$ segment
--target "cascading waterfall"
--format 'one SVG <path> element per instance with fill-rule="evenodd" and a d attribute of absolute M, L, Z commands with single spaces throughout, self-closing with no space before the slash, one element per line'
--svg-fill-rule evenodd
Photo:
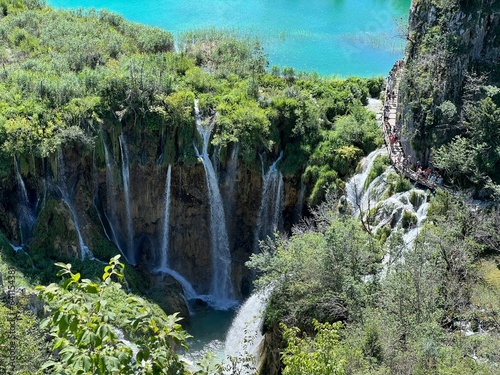
<path fill-rule="evenodd" d="M 127 261 L 132 264 L 136 263 L 134 251 L 134 231 L 132 219 L 131 209 L 130 186 L 130 179 L 129 172 L 130 174 L 129 156 L 128 149 L 126 141 L 124 134 L 120 134 L 119 139 L 121 152 L 122 164 L 122 174 L 124 191 L 126 222 L 126 234 L 127 238 L 126 245 Z"/>
<path fill-rule="evenodd" d="M 170 201 L 171 179 L 171 164 L 168 167 L 165 185 L 165 200 L 163 222 L 162 239 L 161 243 L 160 256 L 160 263 L 158 271 L 165 271 L 169 269 L 168 264 L 169 237 L 170 227 L 169 221 L 170 217 Z"/>
<path fill-rule="evenodd" d="M 186 301 L 192 300 L 198 297 L 199 296 L 192 286 L 190 282 L 187 280 L 180 274 L 176 271 L 171 269 L 167 269 L 163 271 L 164 274 L 172 276 L 175 280 L 181 284 L 183 291 L 184 297 Z"/>
<path fill-rule="evenodd" d="M 116 223 L 116 203 L 115 192 L 114 188 L 115 186 L 113 170 L 115 163 L 111 156 L 107 145 L 103 138 L 104 153 L 105 157 L 106 169 L 106 197 L 107 205 L 109 208 L 110 214 L 108 215 L 105 210 L 104 214 L 109 224 L 111 232 L 111 236 L 110 240 L 117 246 L 122 254 L 124 254 L 123 250 L 118 240 L 115 227 Z"/>
<path fill-rule="evenodd" d="M 31 235 L 32 230 L 35 220 L 35 214 L 29 199 L 26 187 L 21 175 L 19 169 L 18 163 L 16 157 L 14 157 L 14 164 L 17 184 L 19 189 L 19 198 L 18 202 L 19 216 L 18 220 L 19 222 L 19 229 L 21 238 L 21 242 L 23 245 Z"/>
<path fill-rule="evenodd" d="M 268 236 L 272 238 L 278 229 L 281 217 L 281 213 L 284 190 L 283 185 L 283 177 L 281 173 L 277 168 L 277 163 L 281 160 L 283 153 L 281 152 L 279 157 L 271 166 L 268 171 L 263 177 L 263 185 L 261 203 L 259 210 L 255 237 L 254 250 L 257 251 L 259 246 L 259 241 L 264 239 Z"/>
<path fill-rule="evenodd" d="M 126 346 L 131 350 L 132 350 L 133 356 L 135 359 L 137 355 L 139 351 L 139 350 L 138 346 L 134 343 L 126 339 L 123 330 L 120 329 L 116 327 L 113 327 L 118 341 L 122 343 Z"/>
<path fill-rule="evenodd" d="M 160 257 L 159 266 L 155 271 L 163 274 L 170 275 L 180 283 L 183 288 L 185 300 L 188 300 L 196 298 L 197 294 L 191 284 L 179 273 L 169 267 L 168 257 L 170 230 L 170 209 L 171 175 L 171 165 L 169 165 L 167 171 L 165 186 L 165 199 L 161 245 L 160 250 Z"/>
<path fill-rule="evenodd" d="M 113 171 L 114 167 L 114 161 L 111 156 L 107 145 L 103 140 L 105 160 L 106 166 L 106 196 L 107 204 L 111 213 L 109 218 L 112 219 L 113 222 L 109 224 L 113 225 L 115 220 L 116 206 L 116 200 L 114 188 L 115 186 L 114 175 Z"/>
<path fill-rule="evenodd" d="M 221 196 L 215 171 L 208 154 L 208 146 L 211 133 L 213 126 L 213 121 L 207 127 L 203 127 L 198 107 L 198 101 L 195 100 L 194 105 L 196 124 L 197 129 L 203 141 L 202 150 L 201 154 L 195 145 L 195 149 L 197 155 L 201 160 L 205 169 L 206 180 L 208 191 L 210 210 L 210 217 L 212 264 L 212 280 L 210 290 L 210 294 L 215 300 L 215 307 L 222 308 L 226 308 L 233 304 L 234 293 L 231 281 L 231 260 L 225 218 L 223 203 Z"/>
<path fill-rule="evenodd" d="M 80 229 L 78 217 L 75 210 L 73 206 L 72 199 L 70 196 L 65 175 L 65 166 L 63 156 L 60 148 L 57 155 L 58 175 L 58 181 L 59 183 L 58 188 L 61 194 L 62 201 L 65 203 L 68 208 L 71 218 L 74 224 L 78 239 L 80 251 L 81 259 L 95 259 L 92 253 L 89 248 L 85 245 Z"/>
<path fill-rule="evenodd" d="M 426 202 L 421 205 L 415 213 L 417 217 L 417 221 L 416 225 L 407 232 L 403 237 L 404 242 L 406 251 L 410 250 L 418 234 L 420 229 L 423 222 L 427 217 L 427 213 L 430 203 Z"/>
<path fill-rule="evenodd" d="M 213 166 L 216 177 L 219 178 L 220 176 L 219 170 L 220 162 L 220 154 L 221 150 L 220 146 L 215 146 L 213 150 L 211 159 L 212 165 Z"/>
<path fill-rule="evenodd" d="M 378 155 L 382 155 L 386 153 L 385 148 L 374 151 L 363 160 L 361 172 L 353 176 L 346 186 L 346 195 L 348 200 L 353 207 L 355 217 L 366 214 L 368 210 L 373 209 L 371 220 L 371 231 L 374 233 L 380 228 L 387 225 L 391 226 L 392 230 L 401 229 L 403 226 L 403 217 L 406 212 L 416 217 L 416 223 L 404 231 L 402 247 L 399 254 L 387 254 L 383 260 L 384 268 L 381 275 L 384 278 L 387 272 L 387 267 L 394 262 L 404 261 L 405 252 L 411 251 L 414 242 L 426 217 L 429 204 L 426 200 L 428 195 L 424 190 L 413 188 L 411 190 L 394 194 L 386 198 L 381 200 L 387 190 L 387 177 L 390 173 L 394 173 L 394 169 L 390 167 L 382 174 L 373 180 L 366 188 L 364 187 L 366 179 L 373 165 L 373 161 Z"/>
<path fill-rule="evenodd" d="M 254 358 L 249 365 L 255 369 L 246 368 L 243 363 L 239 363 L 238 373 L 243 374 L 254 374 L 256 369 L 259 367 L 258 360 L 258 352 L 259 346 L 263 339 L 262 331 L 265 311 L 272 291 L 272 287 L 269 287 L 258 291 L 250 296 L 240 308 L 237 313 L 226 336 L 224 354 L 227 356 L 241 358 Z"/>
<path fill-rule="evenodd" d="M 105 210 L 103 210 L 104 215 L 108 223 L 111 234 L 108 239 L 113 242 L 128 262 L 128 255 L 126 251 L 126 246 L 124 246 L 123 241 L 118 223 L 116 214 L 117 210 L 115 184 L 114 169 L 116 164 L 108 148 L 108 147 L 103 138 L 104 151 L 106 167 L 106 199 L 109 213 Z"/>
<path fill-rule="evenodd" d="M 227 198 L 226 213 L 229 215 L 232 211 L 234 206 L 235 196 L 234 194 L 235 190 L 236 181 L 238 165 L 239 145 L 238 143 L 233 146 L 228 163 L 226 178 L 227 184 Z"/>
<path fill-rule="evenodd" d="M 375 158 L 379 155 L 386 154 L 387 152 L 385 148 L 381 148 L 374 151 L 362 160 L 361 167 L 361 172 L 356 174 L 350 179 L 346 185 L 346 197 L 349 202 L 352 206 L 355 218 L 360 214 L 360 211 L 364 211 L 368 207 L 364 207 L 363 202 L 368 202 L 369 195 L 365 194 L 365 190 L 364 185 L 369 173 L 372 168 Z M 363 199 L 364 196 L 367 199 Z"/>

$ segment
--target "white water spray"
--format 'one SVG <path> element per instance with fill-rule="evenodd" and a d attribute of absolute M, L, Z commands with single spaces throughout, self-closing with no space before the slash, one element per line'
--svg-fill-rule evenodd
<path fill-rule="evenodd" d="M 163 220 L 163 225 L 161 246 L 160 257 L 160 263 L 159 270 L 163 271 L 168 269 L 168 262 L 169 240 L 170 226 L 169 222 L 170 218 L 170 202 L 171 180 L 171 164 L 168 167 L 165 185 L 165 200 Z"/>
<path fill-rule="evenodd" d="M 186 302 L 197 297 L 197 294 L 191 284 L 179 273 L 169 267 L 168 257 L 170 232 L 170 209 L 171 175 L 171 165 L 169 165 L 167 171 L 165 186 L 165 198 L 163 222 L 162 234 L 162 238 L 160 250 L 160 265 L 155 271 L 165 275 L 170 275 L 181 284 Z"/>
<path fill-rule="evenodd" d="M 382 148 L 374 151 L 362 160 L 361 165 L 361 172 L 356 174 L 350 179 L 346 185 L 346 197 L 349 202 L 353 208 L 354 216 L 356 217 L 361 213 L 359 212 L 367 209 L 362 202 L 368 202 L 369 195 L 365 195 L 366 199 L 363 199 L 363 197 L 365 190 L 364 186 L 369 173 L 372 168 L 374 160 L 378 155 L 382 155 L 387 153 L 386 149 Z"/>
<path fill-rule="evenodd" d="M 21 239 L 21 243 L 24 244 L 31 234 L 32 229 L 35 221 L 35 215 L 32 206 L 30 202 L 25 184 L 20 173 L 18 163 L 16 157 L 14 157 L 14 166 L 16 177 L 17 184 L 19 189 L 19 207 L 18 205 L 19 213 L 19 228 Z"/>
<path fill-rule="evenodd" d="M 225 355 L 231 357 L 242 358 L 250 363 L 247 362 L 250 368 L 246 368 L 244 362 L 237 363 L 239 374 L 254 374 L 259 367 L 258 358 L 259 346 L 263 339 L 262 331 L 265 309 L 268 303 L 273 288 L 266 288 L 255 293 L 250 296 L 245 303 L 241 306 L 228 331 L 225 342 Z"/>
<path fill-rule="evenodd" d="M 111 236 L 110 240 L 117 246 L 123 256 L 126 257 L 117 235 L 115 225 L 116 227 L 116 205 L 115 184 L 113 171 L 115 163 L 111 156 L 107 145 L 103 139 L 104 152 L 105 156 L 106 170 L 106 197 L 108 209 L 110 213 L 109 215 L 104 212 L 104 214 L 109 224 L 111 232 Z"/>
<path fill-rule="evenodd" d="M 403 216 L 416 217 L 416 222 L 409 225 L 402 237 L 403 241 L 402 246 L 397 254 L 387 253 L 382 262 L 384 266 L 381 276 L 384 278 L 391 263 L 404 261 L 405 253 L 412 250 L 421 227 L 426 218 L 429 205 L 426 201 L 428 193 L 420 189 L 413 188 L 408 191 L 393 194 L 385 199 L 380 199 L 386 194 L 388 186 L 387 179 L 390 173 L 395 173 L 393 167 L 388 167 L 385 172 L 376 178 L 365 188 L 365 181 L 372 167 L 375 158 L 386 153 L 385 148 L 373 152 L 362 161 L 362 171 L 351 178 L 346 187 L 346 196 L 353 208 L 355 217 L 366 214 L 368 210 L 372 210 L 369 225 L 374 234 L 380 227 L 390 226 L 392 231 L 404 229 L 408 224 L 404 224 Z"/>
<path fill-rule="evenodd" d="M 127 251 L 127 261 L 132 264 L 136 263 L 134 251 L 134 231 L 132 219 L 131 209 L 130 186 L 130 179 L 129 172 L 130 174 L 129 156 L 128 149 L 126 141 L 124 134 L 120 134 L 119 139 L 121 152 L 122 164 L 122 174 L 124 191 L 126 222 L 126 231 L 127 241 L 126 245 Z"/>
<path fill-rule="evenodd" d="M 85 245 L 80 229 L 78 217 L 76 211 L 73 206 L 73 200 L 70 196 L 68 189 L 65 173 L 65 166 L 63 157 L 61 149 L 59 149 L 57 157 L 58 173 L 58 177 L 59 183 L 58 188 L 61 194 L 62 200 L 67 206 L 77 234 L 79 245 L 80 251 L 80 255 L 82 260 L 87 259 L 95 259 L 92 253 L 89 248 Z"/>
<path fill-rule="evenodd" d="M 198 101 L 195 100 L 194 105 L 196 124 L 197 129 L 203 141 L 202 150 L 201 154 L 195 146 L 195 149 L 198 157 L 202 162 L 205 168 L 210 208 L 210 217 L 212 264 L 212 280 L 210 289 L 210 293 L 214 300 L 216 307 L 222 308 L 226 308 L 233 305 L 234 294 L 231 279 L 231 262 L 224 210 L 223 203 L 221 196 L 215 171 L 208 154 L 208 146 L 211 133 L 213 126 L 213 120 L 208 126 L 203 127 L 198 107 Z"/>
<path fill-rule="evenodd" d="M 271 166 L 268 171 L 263 177 L 263 185 L 261 203 L 259 210 L 255 237 L 254 250 L 257 251 L 259 246 L 259 241 L 264 239 L 268 236 L 272 238 L 279 228 L 281 217 L 282 204 L 284 192 L 283 185 L 283 177 L 281 173 L 277 168 L 277 163 L 281 160 L 283 153 L 281 152 L 279 157 Z"/>

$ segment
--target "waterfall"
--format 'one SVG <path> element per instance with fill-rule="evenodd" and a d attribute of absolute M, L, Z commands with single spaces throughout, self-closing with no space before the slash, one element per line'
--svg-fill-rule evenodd
<path fill-rule="evenodd" d="M 125 336 L 124 332 L 120 328 L 114 327 L 113 328 L 115 333 L 117 337 L 117 340 L 122 343 L 131 350 L 133 354 L 133 358 L 135 359 L 139 351 L 139 350 L 138 346 L 134 343 L 126 339 Z"/>
<path fill-rule="evenodd" d="M 73 206 L 70 201 L 63 197 L 63 200 L 65 204 L 66 204 L 68 208 L 76 230 L 79 243 L 79 245 L 81 252 L 81 258 L 82 260 L 87 258 L 90 259 L 94 259 L 94 257 L 92 253 L 89 248 L 85 245 L 80 229 L 79 225 L 78 218 L 75 211 Z"/>
<path fill-rule="evenodd" d="M 134 251 L 134 230 L 133 226 L 131 210 L 130 187 L 130 178 L 129 174 L 130 170 L 128 149 L 125 137 L 123 133 L 119 137 L 120 147 L 121 151 L 122 165 L 122 174 L 124 191 L 126 222 L 126 232 L 127 238 L 126 245 L 127 261 L 132 264 L 136 263 Z"/>
<path fill-rule="evenodd" d="M 205 171 L 209 199 L 210 211 L 210 227 L 212 262 L 212 280 L 210 290 L 210 294 L 215 300 L 216 305 L 221 308 L 227 308 L 228 304 L 234 295 L 231 283 L 231 262 L 228 238 L 226 226 L 224 209 L 216 175 L 214 168 L 208 154 L 208 146 L 211 133 L 213 126 L 213 120 L 206 128 L 202 124 L 198 106 L 198 101 L 195 100 L 194 105 L 197 130 L 202 138 L 203 142 L 201 154 L 195 146 L 195 148 L 198 158 L 202 161 Z"/>
<path fill-rule="evenodd" d="M 113 172 L 114 162 L 112 159 L 107 145 L 103 138 L 104 153 L 105 157 L 106 169 L 106 196 L 107 204 L 109 208 L 111 215 L 112 222 L 110 222 L 110 226 L 114 226 L 113 225 L 115 221 L 116 211 L 116 200 L 114 188 L 115 186 L 114 176 Z"/>
<path fill-rule="evenodd" d="M 361 172 L 356 174 L 350 179 L 346 185 L 346 197 L 349 202 L 352 206 L 355 218 L 361 213 L 359 212 L 367 209 L 363 203 L 363 194 L 367 199 L 369 195 L 364 194 L 365 190 L 364 185 L 376 157 L 387 152 L 385 148 L 380 148 L 382 149 L 375 150 L 362 160 L 361 165 Z M 365 199 L 365 204 L 367 201 Z"/>
<path fill-rule="evenodd" d="M 278 229 L 281 217 L 282 202 L 284 193 L 283 184 L 283 177 L 281 173 L 277 168 L 277 163 L 281 160 L 283 153 L 281 152 L 278 158 L 271 166 L 268 171 L 263 177 L 263 185 L 261 203 L 259 210 L 255 237 L 254 250 L 258 251 L 259 245 L 259 241 L 269 237 L 273 238 Z"/>
<path fill-rule="evenodd" d="M 232 211 L 234 205 L 235 197 L 234 193 L 235 189 L 237 175 L 238 163 L 239 145 L 237 142 L 233 147 L 229 158 L 227 172 L 226 176 L 227 186 L 227 201 L 226 212 L 229 216 Z"/>
<path fill-rule="evenodd" d="M 168 268 L 162 271 L 164 274 L 172 276 L 175 280 L 181 284 L 183 291 L 184 297 L 186 301 L 192 300 L 198 297 L 199 296 L 190 283 L 180 274 L 176 271 Z"/>
<path fill-rule="evenodd" d="M 404 261 L 405 253 L 412 250 L 414 242 L 427 216 L 427 211 L 430 204 L 426 200 L 428 193 L 422 189 L 413 188 L 408 191 L 396 193 L 382 199 L 387 193 L 387 176 L 395 171 L 393 167 L 389 167 L 381 175 L 376 178 L 365 188 L 365 181 L 373 165 L 373 161 L 377 156 L 386 153 L 384 148 L 371 153 L 362 162 L 362 167 L 360 172 L 353 176 L 346 186 L 346 195 L 353 208 L 354 216 L 365 215 L 370 209 L 370 226 L 372 233 L 385 226 L 390 226 L 393 232 L 404 228 L 403 219 L 404 215 L 409 213 L 416 218 L 416 222 L 410 226 L 404 229 L 401 246 L 396 253 L 387 253 L 382 262 L 383 266 L 380 277 L 385 277 L 391 264 Z"/>
<path fill-rule="evenodd" d="M 29 199 L 26 187 L 21 175 L 19 169 L 18 163 L 16 157 L 14 157 L 14 166 L 16 177 L 17 184 L 19 189 L 18 194 L 19 224 L 19 228 L 21 239 L 21 244 L 24 244 L 29 237 L 31 236 L 31 232 L 35 221 L 35 214 Z"/>
<path fill-rule="evenodd" d="M 220 162 L 220 157 L 221 149 L 219 145 L 218 145 L 214 147 L 212 154 L 211 160 L 214 170 L 214 171 L 217 178 L 218 180 L 220 176 L 219 170 Z"/>
<path fill-rule="evenodd" d="M 108 147 L 103 138 L 102 140 L 104 149 L 105 160 L 106 166 L 106 198 L 107 206 L 110 212 L 109 217 L 106 213 L 106 210 L 103 210 L 106 218 L 109 224 L 111 232 L 111 236 L 110 240 L 117 246 L 123 255 L 123 251 L 117 239 L 115 227 L 116 223 L 116 201 L 114 187 L 115 186 L 113 173 L 114 161 L 111 157 Z"/>
<path fill-rule="evenodd" d="M 117 217 L 116 194 L 115 187 L 114 168 L 116 164 L 112 156 L 104 139 L 102 139 L 104 150 L 106 169 L 106 194 L 107 210 L 103 208 L 103 214 L 109 225 L 111 236 L 108 235 L 106 231 L 105 232 L 109 240 L 114 243 L 124 257 L 128 262 L 127 254 L 124 250 L 124 247 L 122 243 L 122 237 L 119 235 L 120 231 L 118 226 L 117 228 Z"/>
<path fill-rule="evenodd" d="M 168 261 L 169 240 L 170 230 L 170 209 L 171 175 L 171 165 L 169 165 L 167 171 L 165 186 L 165 199 L 163 220 L 162 237 L 160 252 L 160 261 L 159 267 L 154 271 L 164 274 L 172 276 L 175 280 L 179 282 L 183 288 L 184 296 L 186 302 L 197 297 L 197 294 L 191 284 L 178 272 L 169 268 Z"/>
<path fill-rule="evenodd" d="M 415 226 L 411 229 L 403 236 L 403 240 L 405 245 L 405 250 L 408 251 L 411 249 L 412 245 L 418 234 L 420 229 L 423 222 L 427 217 L 427 213 L 430 203 L 424 202 L 418 209 L 415 213 L 417 217 L 417 222 Z"/>
<path fill-rule="evenodd" d="M 89 248 L 85 244 L 80 229 L 78 217 L 73 205 L 73 201 L 72 196 L 74 195 L 69 193 L 65 173 L 65 165 L 61 149 L 59 149 L 57 155 L 58 177 L 58 181 L 59 183 L 58 188 L 61 194 L 62 200 L 67 206 L 77 234 L 79 244 L 81 259 L 83 260 L 87 258 L 90 259 L 95 259 L 92 253 Z"/>
<path fill-rule="evenodd" d="M 165 201 L 164 210 L 163 225 L 161 246 L 160 257 L 160 263 L 159 270 L 164 271 L 168 269 L 168 260 L 169 240 L 170 224 L 169 226 L 170 210 L 170 201 L 171 179 L 171 164 L 168 167 L 165 185 Z"/>
<path fill-rule="evenodd" d="M 259 346 L 263 338 L 262 332 L 264 313 L 272 291 L 271 287 L 260 290 L 249 297 L 245 303 L 241 306 L 228 331 L 225 342 L 225 355 L 229 357 L 235 357 L 239 359 L 244 359 L 243 364 L 240 360 L 238 364 L 237 363 L 239 374 L 254 374 L 258 368 L 258 352 Z M 251 363 L 247 363 L 249 356 L 253 359 Z M 249 365 L 249 368 L 244 365 Z"/>

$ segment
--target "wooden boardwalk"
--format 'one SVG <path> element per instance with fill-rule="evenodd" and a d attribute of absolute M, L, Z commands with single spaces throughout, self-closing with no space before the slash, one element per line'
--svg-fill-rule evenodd
<path fill-rule="evenodd" d="M 436 181 L 431 181 L 426 178 L 421 176 L 415 171 L 407 160 L 400 142 L 401 125 L 397 122 L 398 92 L 399 81 L 403 70 L 403 65 L 402 61 L 397 61 L 394 65 L 387 79 L 385 93 L 385 98 L 382 115 L 382 124 L 384 139 L 388 152 L 391 163 L 398 173 L 403 174 L 413 182 L 433 191 L 439 186 Z"/>

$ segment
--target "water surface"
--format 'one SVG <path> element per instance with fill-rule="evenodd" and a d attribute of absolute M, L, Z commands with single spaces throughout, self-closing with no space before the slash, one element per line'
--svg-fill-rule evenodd
<path fill-rule="evenodd" d="M 160 27 L 170 31 L 176 36 L 186 31 L 213 27 L 252 35 L 260 39 L 269 58 L 271 65 L 290 66 L 297 70 L 315 71 L 322 75 L 360 76 L 385 75 L 390 69 L 394 61 L 402 57 L 404 41 L 400 38 L 397 24 L 408 19 L 410 0 L 232 0 L 145 0 L 141 1 L 119 0 L 48 0 L 48 4 L 58 8 L 75 8 L 80 7 L 101 9 L 105 8 L 120 14 L 130 20 Z"/>

